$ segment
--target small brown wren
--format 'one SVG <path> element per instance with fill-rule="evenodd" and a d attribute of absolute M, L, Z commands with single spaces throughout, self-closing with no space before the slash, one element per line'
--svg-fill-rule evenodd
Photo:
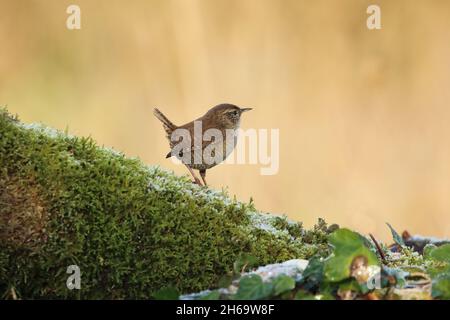
<path fill-rule="evenodd" d="M 195 120 L 180 126 L 176 125 L 167 118 L 162 112 L 155 108 L 153 113 L 162 123 L 170 144 L 171 151 L 167 154 L 166 158 L 173 156 L 177 157 L 186 166 L 193 177 L 195 183 L 202 185 L 202 184 L 192 169 L 198 170 L 205 186 L 207 185 L 206 180 L 206 170 L 215 166 L 224 160 L 232 152 L 236 145 L 237 141 L 237 133 L 240 126 L 240 119 L 242 114 L 247 111 L 252 110 L 252 108 L 241 108 L 232 104 L 220 104 L 212 108 L 201 117 Z M 205 156 L 205 151 L 210 151 L 213 161 Z M 176 144 L 182 138 L 184 145 Z M 232 139 L 228 139 L 231 132 Z"/>

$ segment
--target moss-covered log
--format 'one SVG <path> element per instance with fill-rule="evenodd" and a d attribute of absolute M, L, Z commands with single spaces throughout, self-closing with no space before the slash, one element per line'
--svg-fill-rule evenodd
<path fill-rule="evenodd" d="M 139 159 L 130 159 L 115 151 L 99 147 L 89 138 L 79 138 L 41 126 L 23 124 L 0 108 L 0 294 L 7 295 L 12 291 L 20 298 L 148 298 L 161 287 L 175 287 L 182 292 L 196 291 L 217 286 L 219 279 L 233 268 L 233 262 L 243 253 L 256 257 L 259 264 L 278 262 L 294 258 L 307 258 L 326 247 L 326 228 L 323 224 L 312 231 L 304 231 L 300 224 L 289 222 L 284 218 L 257 212 L 251 203 L 245 204 L 231 199 L 224 193 L 193 185 L 188 178 L 176 176 L 157 167 L 146 166 Z M 78 265 L 81 271 L 81 290 L 68 290 L 66 285 L 68 265 Z"/>

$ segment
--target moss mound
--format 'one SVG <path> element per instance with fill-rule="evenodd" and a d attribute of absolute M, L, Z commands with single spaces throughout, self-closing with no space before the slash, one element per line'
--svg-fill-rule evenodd
<path fill-rule="evenodd" d="M 258 264 L 274 263 L 293 258 L 307 258 L 326 248 L 327 226 L 323 223 L 311 231 L 304 231 L 301 224 L 289 222 L 284 218 L 256 212 L 252 203 L 244 204 L 231 199 L 225 193 L 195 186 L 185 177 L 178 177 L 157 167 L 148 167 L 137 159 L 130 159 L 115 151 L 99 147 L 89 138 L 79 138 L 41 126 L 23 124 L 0 108 L 0 295 L 6 296 L 12 291 L 20 298 L 149 298 L 162 287 L 174 287 L 183 292 L 190 292 L 218 286 L 219 279 L 233 269 L 233 264 L 242 253 L 256 257 Z M 67 266 L 77 264 L 81 271 L 81 290 L 67 290 Z"/>

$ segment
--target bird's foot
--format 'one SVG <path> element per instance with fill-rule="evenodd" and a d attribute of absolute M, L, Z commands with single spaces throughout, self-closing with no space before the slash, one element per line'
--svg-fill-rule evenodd
<path fill-rule="evenodd" d="M 200 186 L 204 186 L 203 185 L 200 180 L 201 179 L 196 178 L 191 182 Z"/>

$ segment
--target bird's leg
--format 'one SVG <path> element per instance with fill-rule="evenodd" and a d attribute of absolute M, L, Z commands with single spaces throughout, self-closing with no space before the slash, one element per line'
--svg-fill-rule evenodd
<path fill-rule="evenodd" d="M 203 170 L 199 170 L 199 172 L 205 186 L 207 186 L 207 183 L 205 179 L 206 177 L 206 169 L 201 169 Z"/>
<path fill-rule="evenodd" d="M 200 180 L 195 174 L 193 170 L 189 166 L 185 164 L 185 166 L 186 166 L 193 177 L 194 179 L 194 183 L 199 184 L 197 185 L 202 186 L 202 184 Z"/>

